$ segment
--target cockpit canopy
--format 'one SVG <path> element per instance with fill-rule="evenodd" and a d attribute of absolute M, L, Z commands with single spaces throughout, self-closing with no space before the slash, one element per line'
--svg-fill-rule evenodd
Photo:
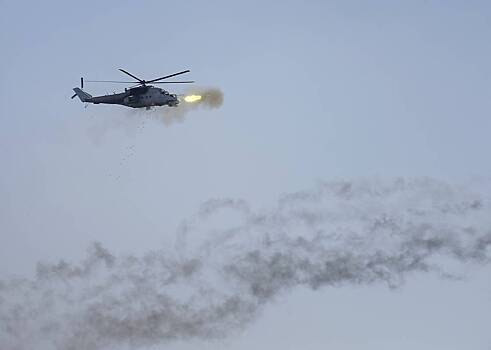
<path fill-rule="evenodd" d="M 138 87 L 130 88 L 129 90 L 131 95 L 139 95 L 143 94 L 147 92 L 149 88 L 146 86 L 140 86 Z"/>

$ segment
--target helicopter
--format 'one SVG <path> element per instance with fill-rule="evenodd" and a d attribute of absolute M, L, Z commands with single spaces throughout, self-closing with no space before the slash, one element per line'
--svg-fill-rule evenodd
<path fill-rule="evenodd" d="M 146 108 L 147 110 L 154 106 L 161 106 L 178 107 L 179 100 L 176 94 L 172 94 L 165 90 L 148 84 L 161 84 L 194 83 L 194 81 L 160 81 L 173 77 L 190 72 L 190 70 L 185 70 L 155 79 L 147 81 L 139 78 L 123 69 L 118 70 L 136 80 L 134 81 L 122 81 L 100 80 L 88 80 L 85 82 L 93 82 L 134 84 L 132 87 L 126 88 L 124 92 L 109 95 L 93 96 L 83 90 L 84 86 L 84 80 L 82 76 L 81 81 L 81 86 L 73 89 L 75 93 L 71 98 L 78 96 L 81 101 L 85 103 L 102 104 L 115 104 L 135 108 Z"/>

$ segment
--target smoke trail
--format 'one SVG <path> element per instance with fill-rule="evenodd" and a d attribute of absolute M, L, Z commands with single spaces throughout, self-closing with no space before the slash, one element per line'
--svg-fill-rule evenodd
<path fill-rule="evenodd" d="M 217 88 L 195 87 L 186 90 L 179 98 L 180 102 L 177 107 L 156 107 L 148 111 L 146 110 L 136 110 L 131 112 L 132 114 L 136 113 L 162 121 L 166 125 L 170 125 L 176 122 L 183 122 L 187 114 L 192 111 L 198 109 L 215 109 L 220 108 L 223 103 L 223 92 Z M 185 96 L 200 96 L 200 99 L 193 102 L 185 102 Z"/>
<path fill-rule="evenodd" d="M 85 260 L 75 265 L 62 261 L 56 264 L 38 264 L 36 278 L 4 281 L 0 283 L 0 344 L 3 349 L 33 349 L 43 339 L 50 348 L 74 350 L 102 349 L 118 345 L 138 347 L 158 344 L 182 338 L 209 338 L 227 336 L 250 323 L 266 305 L 279 295 L 301 285 L 315 289 L 328 286 L 385 283 L 391 288 L 399 286 L 409 273 L 434 271 L 441 276 L 452 272 L 443 267 L 448 259 L 459 263 L 488 264 L 491 260 L 491 204 L 481 198 L 458 187 L 428 179 L 390 181 L 329 182 L 320 184 L 312 190 L 283 195 L 272 210 L 255 212 L 244 200 L 216 199 L 205 202 L 195 215 L 182 224 L 178 232 L 177 249 L 151 251 L 141 257 L 116 257 L 99 244 L 91 245 Z M 235 217 L 224 225 L 210 224 L 216 216 Z"/>

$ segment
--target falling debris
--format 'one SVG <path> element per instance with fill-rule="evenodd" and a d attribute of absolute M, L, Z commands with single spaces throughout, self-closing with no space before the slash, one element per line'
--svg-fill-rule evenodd
<path fill-rule="evenodd" d="M 244 200 L 214 199 L 204 203 L 199 211 L 181 226 L 177 233 L 176 249 L 153 250 L 141 257 L 117 257 L 98 243 L 90 247 L 86 259 L 76 264 L 61 261 L 55 264 L 39 263 L 35 279 L 17 279 L 0 282 L 0 343 L 4 349 L 28 350 L 44 345 L 43 349 L 93 350 L 114 348 L 121 346 L 132 348 L 146 347 L 180 339 L 208 339 L 227 336 L 251 323 L 272 300 L 300 285 L 314 289 L 333 286 L 383 283 L 392 288 L 398 287 L 410 273 L 435 272 L 439 277 L 451 274 L 439 262 L 443 259 L 451 259 L 462 264 L 484 265 L 491 263 L 491 205 L 486 200 L 461 188 L 429 179 L 397 180 L 389 181 L 346 181 L 322 183 L 313 189 L 282 196 L 275 207 L 267 211 L 256 211 Z M 235 222 L 219 227 L 210 224 L 212 217 L 233 211 Z"/>

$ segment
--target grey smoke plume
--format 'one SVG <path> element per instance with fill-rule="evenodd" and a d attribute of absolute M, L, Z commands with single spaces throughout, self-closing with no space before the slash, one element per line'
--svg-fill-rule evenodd
<path fill-rule="evenodd" d="M 324 182 L 311 190 L 284 195 L 272 210 L 256 211 L 243 200 L 216 199 L 205 202 L 197 213 L 180 226 L 175 249 L 151 251 L 140 257 L 126 256 L 116 257 L 98 243 L 90 246 L 86 259 L 74 265 L 63 261 L 55 264 L 38 264 L 36 278 L 3 281 L 0 285 L 0 344 L 2 349 L 31 349 L 43 344 L 53 349 L 82 350 L 102 349 L 120 345 L 142 347 L 184 338 L 208 338 L 228 336 L 253 321 L 269 302 L 295 287 L 304 286 L 315 289 L 332 286 L 384 283 L 393 288 L 399 286 L 407 275 L 418 272 L 434 272 L 443 276 L 453 273 L 444 267 L 449 260 L 466 264 L 489 264 L 491 257 L 491 207 L 489 202 L 459 187 L 428 179 L 398 179 L 390 181 Z"/>

